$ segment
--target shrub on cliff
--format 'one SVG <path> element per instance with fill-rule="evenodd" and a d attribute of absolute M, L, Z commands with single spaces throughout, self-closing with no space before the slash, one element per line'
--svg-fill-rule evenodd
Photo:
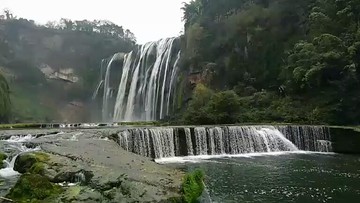
<path fill-rule="evenodd" d="M 213 91 L 201 84 L 198 84 L 194 91 L 193 98 L 190 102 L 188 107 L 184 115 L 184 122 L 190 124 L 198 124 L 202 125 L 207 124 L 232 124 L 237 122 L 240 110 L 239 99 L 238 95 L 233 91 L 226 91 L 215 93 Z"/>
<path fill-rule="evenodd" d="M 208 88 L 204 85 L 202 84 L 198 84 L 195 89 L 193 93 L 193 97 L 191 101 L 189 103 L 188 107 L 185 112 L 183 118 L 184 122 L 188 124 L 207 124 L 212 123 L 211 115 L 210 114 L 207 109 L 207 104 L 211 98 L 213 94 L 213 91 Z"/>
<path fill-rule="evenodd" d="M 239 104 L 239 98 L 237 94 L 233 91 L 225 91 L 214 94 L 211 98 L 207 105 L 207 110 L 211 116 L 212 121 L 217 124 L 232 124 L 237 122 L 238 118 L 239 111 L 241 107 Z"/>

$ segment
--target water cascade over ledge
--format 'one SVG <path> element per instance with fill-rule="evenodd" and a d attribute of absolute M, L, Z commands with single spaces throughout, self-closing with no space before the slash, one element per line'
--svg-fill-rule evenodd
<path fill-rule="evenodd" d="M 173 109 L 173 103 L 175 95 L 180 54 L 179 40 L 176 38 L 167 38 L 154 42 L 150 42 L 143 45 L 138 49 L 126 54 L 117 53 L 110 59 L 104 59 L 102 62 L 101 80 L 94 93 L 93 98 L 95 100 L 102 87 L 103 92 L 102 109 L 102 119 L 104 122 L 115 121 L 151 121 L 165 118 Z M 121 72 L 118 75 L 116 71 Z"/>
<path fill-rule="evenodd" d="M 224 126 L 220 127 L 183 127 L 141 128 L 127 129 L 119 132 L 115 138 L 119 145 L 126 150 L 140 155 L 157 159 L 176 157 L 212 155 L 232 155 L 262 153 L 287 152 L 305 151 L 324 152 L 331 152 L 332 150 L 330 133 L 327 127 L 317 126 Z"/>

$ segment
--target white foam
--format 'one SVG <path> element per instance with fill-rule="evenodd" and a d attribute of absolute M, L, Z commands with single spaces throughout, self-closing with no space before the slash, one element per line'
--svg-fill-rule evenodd
<path fill-rule="evenodd" d="M 80 125 L 80 127 L 85 128 L 94 128 L 99 126 L 99 124 L 93 123 L 84 123 Z"/>
<path fill-rule="evenodd" d="M 282 151 L 280 152 L 274 152 L 254 153 L 241 154 L 231 155 L 227 154 L 219 155 L 203 155 L 195 156 L 177 157 L 173 157 L 157 159 L 156 158 L 155 162 L 161 164 L 182 163 L 191 163 L 206 162 L 212 159 L 233 158 L 250 158 L 268 156 L 277 156 L 295 154 L 312 154 L 329 155 L 333 155 L 337 153 L 327 152 L 319 152 L 299 151 Z"/>
<path fill-rule="evenodd" d="M 4 168 L 0 170 L 0 177 L 7 178 L 8 178 L 19 175 L 19 173 L 12 168 L 8 167 L 6 168 Z"/>
<path fill-rule="evenodd" d="M 25 136 L 12 136 L 7 140 L 6 140 L 7 142 L 16 143 L 26 142 L 31 140 L 35 138 L 35 137 L 29 134 Z"/>
<path fill-rule="evenodd" d="M 70 139 L 70 141 L 78 141 L 78 136 L 80 136 L 84 134 L 81 132 L 79 132 L 73 135 L 72 136 Z"/>
<path fill-rule="evenodd" d="M 10 160 L 6 160 L 3 162 L 7 164 L 6 168 L 0 169 L 0 177 L 7 178 L 8 178 L 19 175 L 19 173 L 13 169 L 16 159 L 20 154 L 28 152 L 32 152 L 41 150 L 41 148 L 40 147 L 32 148 L 27 148 L 27 147 L 22 145 L 18 146 L 19 145 L 14 145 L 13 148 L 15 148 L 21 152 L 12 158 L 10 162 L 8 161 Z"/>
<path fill-rule="evenodd" d="M 76 183 L 72 183 L 64 182 L 62 183 L 58 183 L 56 184 L 62 187 L 70 187 L 75 186 L 78 184 Z"/>

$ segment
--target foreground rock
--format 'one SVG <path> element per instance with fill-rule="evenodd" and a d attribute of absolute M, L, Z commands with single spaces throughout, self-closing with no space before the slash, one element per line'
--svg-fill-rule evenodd
<path fill-rule="evenodd" d="M 23 187 L 22 183 L 27 180 L 42 177 L 49 181 L 50 185 L 55 188 L 55 195 L 52 194 L 41 198 L 53 202 L 166 202 L 172 202 L 181 197 L 180 193 L 181 181 L 183 176 L 183 172 L 161 165 L 159 165 L 147 158 L 130 153 L 120 148 L 114 141 L 107 139 L 106 132 L 86 131 L 81 132 L 75 131 L 41 137 L 30 141 L 32 145 L 40 146 L 43 152 L 39 152 L 28 154 L 21 154 L 17 159 L 15 163 L 15 167 L 17 171 L 24 173 L 8 197 L 13 198 L 21 202 L 23 197 L 17 198 L 20 193 L 14 193 L 17 187 L 21 189 Z M 58 193 L 57 187 L 53 185 L 63 185 L 61 193 Z M 33 200 L 38 198 L 31 197 Z"/>
<path fill-rule="evenodd" d="M 7 198 L 14 200 L 17 202 L 29 202 L 37 201 L 46 200 L 50 201 L 50 199 L 55 198 L 62 193 L 63 189 L 61 186 L 52 183 L 45 177 L 38 174 L 31 174 L 27 173 L 27 174 L 22 175 L 14 187 L 12 188 L 7 196 Z"/>

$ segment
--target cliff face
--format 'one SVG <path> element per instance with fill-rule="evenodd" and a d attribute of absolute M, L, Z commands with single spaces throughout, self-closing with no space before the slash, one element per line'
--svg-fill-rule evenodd
<path fill-rule="evenodd" d="M 189 117 L 182 119 L 198 118 L 195 122 L 199 124 L 211 124 L 222 114 L 230 114 L 235 118 L 232 122 L 251 123 L 278 122 L 312 124 L 359 125 L 360 112 L 358 108 L 360 104 L 359 90 L 360 72 L 360 41 L 359 18 L 360 8 L 352 5 L 358 5 L 357 1 L 350 0 L 339 4 L 335 1 L 302 0 L 302 1 L 266 0 L 243 1 L 237 0 L 220 1 L 214 0 L 195 0 L 184 4 L 184 15 L 185 27 L 182 39 L 181 59 L 182 69 L 193 73 L 189 79 L 193 87 L 201 83 L 211 90 L 219 94 L 212 99 L 213 106 L 208 105 L 209 102 L 202 102 L 201 94 L 192 94 L 192 101 L 196 100 L 200 103 L 194 108 L 187 108 Z M 210 82 L 205 81 L 201 78 L 208 66 L 213 73 Z M 233 95 L 235 105 L 225 106 L 229 101 L 228 95 Z M 230 107 L 242 107 L 236 112 Z M 220 122 L 228 123 L 229 121 L 225 119 Z"/>
<path fill-rule="evenodd" d="M 36 25 L 33 21 L 29 21 L 25 19 L 1 19 L 0 24 L 0 71 L 6 78 L 9 82 L 12 104 L 12 122 L 37 122 L 86 121 L 86 107 L 91 99 L 92 91 L 94 90 L 99 78 L 100 66 L 101 59 L 105 58 L 114 53 L 119 52 L 129 52 L 135 45 L 134 39 L 111 32 L 105 33 L 97 30 L 98 24 L 91 24 L 94 28 L 86 31 L 80 27 L 62 27 L 52 28 Z M 80 108 L 76 108 L 77 116 L 68 114 L 69 109 L 73 109 L 73 102 L 82 104 Z M 108 25 L 115 27 L 123 29 L 113 24 Z"/>

